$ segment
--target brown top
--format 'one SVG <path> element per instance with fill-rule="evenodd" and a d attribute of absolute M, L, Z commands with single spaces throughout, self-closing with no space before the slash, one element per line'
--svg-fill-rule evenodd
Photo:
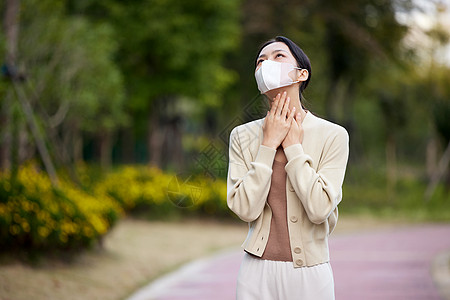
<path fill-rule="evenodd" d="M 285 261 L 293 261 L 291 252 L 287 220 L 286 178 L 287 174 L 285 170 L 286 161 L 287 161 L 281 148 L 279 148 L 276 159 L 274 160 L 272 168 L 273 169 L 270 188 L 267 201 L 272 211 L 272 215 L 269 235 L 266 248 L 261 258 L 266 260 Z M 283 161 L 277 161 L 278 156 Z"/>

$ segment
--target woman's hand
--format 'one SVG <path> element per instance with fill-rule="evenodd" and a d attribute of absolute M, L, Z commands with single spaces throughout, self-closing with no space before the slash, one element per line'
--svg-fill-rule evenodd
<path fill-rule="evenodd" d="M 290 128 L 285 138 L 282 142 L 282 148 L 286 148 L 294 144 L 301 144 L 303 141 L 304 132 L 302 124 L 301 114 L 297 113 L 292 121 Z"/>
<path fill-rule="evenodd" d="M 263 128 L 263 138 L 262 145 L 277 149 L 283 141 L 288 133 L 292 123 L 294 123 L 293 121 L 295 110 L 289 113 L 289 105 L 290 99 L 285 91 L 283 94 L 279 94 L 275 97 L 270 110 L 267 115 L 264 121 Z"/>

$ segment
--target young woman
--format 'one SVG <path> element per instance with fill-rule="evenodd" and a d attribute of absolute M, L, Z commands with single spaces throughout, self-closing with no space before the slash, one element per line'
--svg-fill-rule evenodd
<path fill-rule="evenodd" d="M 328 237 L 335 227 L 338 216 L 337 206 L 343 197 L 341 191 L 348 158 L 348 134 L 344 128 L 313 115 L 302 106 L 302 93 L 311 79 L 311 65 L 303 50 L 286 37 L 277 37 L 263 45 L 257 55 L 255 75 L 259 90 L 269 98 L 270 110 L 264 118 L 235 127 L 230 134 L 228 179 L 227 184 L 227 205 L 242 220 L 249 223 L 248 235 L 242 246 L 245 252 L 237 280 L 237 299 L 248 300 L 280 299 L 323 300 L 334 299 L 334 280 L 329 260 Z"/>

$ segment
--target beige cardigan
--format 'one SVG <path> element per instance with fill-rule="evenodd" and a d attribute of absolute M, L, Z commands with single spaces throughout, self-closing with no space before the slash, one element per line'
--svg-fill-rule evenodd
<path fill-rule="evenodd" d="M 285 154 L 288 161 L 285 167 L 287 174 L 286 182 L 288 226 L 294 267 L 311 266 L 329 261 L 328 237 L 335 227 L 338 216 L 337 206 L 342 198 L 342 188 L 348 157 L 349 149 L 348 145 L 349 139 L 347 131 L 342 127 L 315 116 L 308 111 L 303 121 L 304 137 L 302 144 L 292 145 L 284 149 Z M 249 223 L 249 231 L 247 237 L 242 246 L 248 252 L 260 257 L 264 252 L 267 242 L 270 229 L 272 211 L 266 201 L 271 184 L 272 166 L 276 150 L 261 144 L 263 136 L 262 126 L 264 118 L 235 127 L 230 134 L 229 155 L 229 163 L 227 185 L 227 205 L 241 219 Z"/>

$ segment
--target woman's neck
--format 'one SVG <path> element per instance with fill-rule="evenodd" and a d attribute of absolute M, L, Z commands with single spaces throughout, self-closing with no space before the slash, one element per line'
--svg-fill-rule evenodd
<path fill-rule="evenodd" d="M 282 93 L 285 91 L 287 92 L 287 96 L 290 97 L 289 109 L 292 111 L 293 107 L 295 107 L 296 113 L 300 112 L 302 120 L 303 120 L 306 115 L 306 111 L 302 108 L 301 102 L 298 90 L 298 88 L 294 88 L 294 86 L 287 86 L 289 87 L 284 87 L 271 91 L 267 93 L 267 97 L 269 98 L 269 102 L 270 106 L 272 106 L 273 100 L 277 95 L 278 93 Z"/>

